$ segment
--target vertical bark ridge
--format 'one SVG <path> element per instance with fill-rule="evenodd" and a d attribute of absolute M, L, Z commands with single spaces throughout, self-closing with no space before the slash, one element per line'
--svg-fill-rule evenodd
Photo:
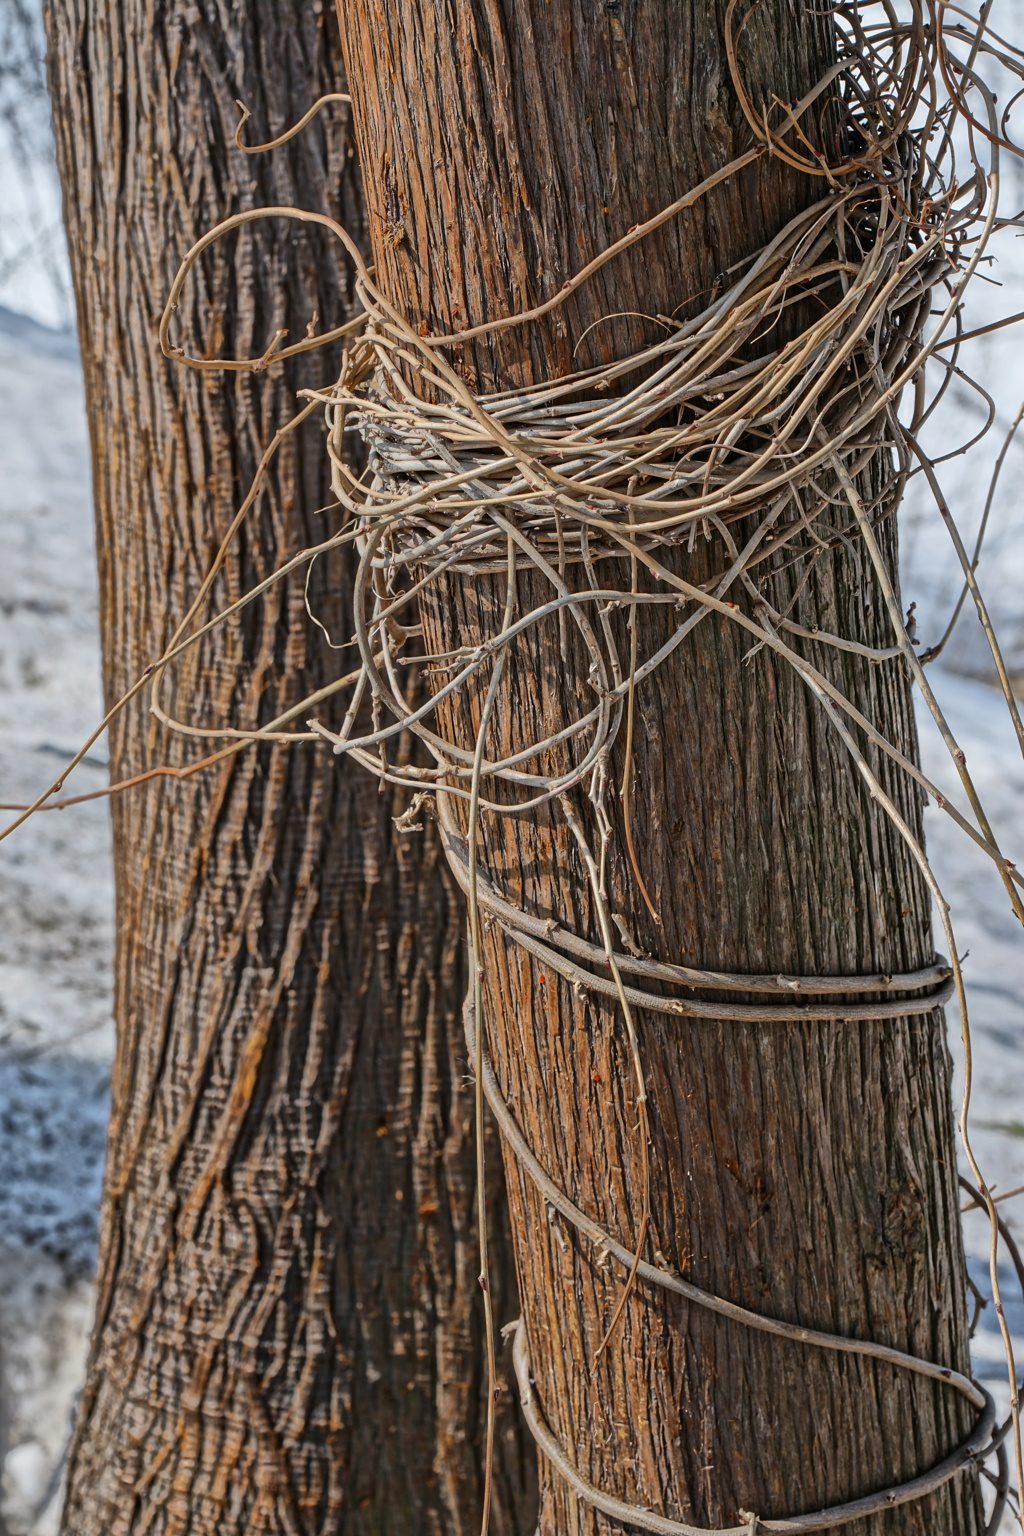
<path fill-rule="evenodd" d="M 458 1536 L 474 1527 L 480 1498 L 481 1340 L 475 1311 L 471 1132 L 459 1014 L 465 982 L 460 903 L 431 831 L 402 836 L 392 824 L 402 802 L 313 748 L 259 747 L 180 785 L 163 779 L 113 803 L 117 889 L 117 1048 L 103 1214 L 97 1326 L 71 1454 L 63 1529 L 73 1536 L 425 1532 Z M 92 436 L 106 692 L 112 702 L 161 650 L 188 606 L 273 434 L 295 409 L 294 390 L 328 375 L 330 355 L 253 374 L 191 373 L 162 359 L 155 331 L 178 259 L 200 234 L 231 212 L 274 203 L 329 209 L 359 234 L 363 209 L 344 107 L 272 154 L 249 160 L 232 147 L 240 96 L 267 138 L 294 122 L 321 90 L 338 88 L 335 52 L 320 4 L 197 6 L 165 0 L 49 0 L 50 68 Z M 203 356 L 260 356 L 280 326 L 296 340 L 317 312 L 321 330 L 346 315 L 350 274 L 318 231 L 260 223 L 215 245 L 196 269 L 175 322 L 183 342 Z M 334 675 L 340 662 L 308 620 L 300 586 L 289 584 L 246 610 L 183 661 L 164 697 L 174 716 L 213 727 L 263 723 Z M 221 607 L 335 525 L 320 424 L 313 419 L 286 441 L 212 595 Z M 114 779 L 211 750 L 158 727 L 142 703 L 121 714 L 110 736 Z M 497 1530 L 511 1534 L 530 1526 L 531 1468 L 513 1419 L 503 1420 Z M 309 600 L 337 640 L 350 634 L 348 561 L 338 557 L 314 570 Z M 499 1284 L 515 1289 L 497 1237 Z"/>

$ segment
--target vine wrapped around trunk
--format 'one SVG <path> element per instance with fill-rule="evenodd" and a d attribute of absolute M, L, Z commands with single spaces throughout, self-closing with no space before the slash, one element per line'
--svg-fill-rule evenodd
<path fill-rule="evenodd" d="M 915 119 L 938 77 L 935 31 L 841 7 L 826 16 L 800 4 L 616 7 L 468 4 L 453 21 L 430 0 L 365 0 L 343 12 L 360 159 L 386 205 L 370 222 L 376 267 L 358 282 L 369 324 L 326 402 L 335 430 L 357 424 L 370 449 L 370 475 L 357 481 L 336 461 L 334 483 L 365 537 L 355 616 L 366 682 L 390 722 L 369 734 L 310 725 L 380 775 L 406 777 L 386 755 L 400 724 L 419 733 L 434 755 L 439 814 L 473 917 L 476 1066 L 503 1129 L 523 1311 L 516 1338 L 524 1406 L 543 1447 L 541 1530 L 832 1529 L 908 1534 L 983 1529 L 976 1460 L 994 1448 L 992 1402 L 970 1381 L 947 1046 L 940 1007 L 960 973 L 933 950 L 910 681 L 924 682 L 898 604 L 894 513 L 915 449 L 894 408 L 920 370 L 934 284 L 973 272 L 989 214 L 983 182 L 928 184 L 927 147 L 940 118 Z M 396 670 L 412 600 L 422 621 L 432 709 L 406 696 Z M 1000 848 L 983 818 L 976 837 L 1000 868 Z"/>

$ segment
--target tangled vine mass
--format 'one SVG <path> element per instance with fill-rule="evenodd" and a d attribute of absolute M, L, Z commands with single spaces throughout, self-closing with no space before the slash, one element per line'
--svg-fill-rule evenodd
<path fill-rule="evenodd" d="M 168 726 L 219 742 L 218 757 L 260 740 L 326 742 L 382 779 L 414 790 L 408 826 L 432 799 L 454 876 L 467 896 L 474 981 L 465 1016 L 480 1115 L 486 1098 L 508 1149 L 551 1208 L 627 1274 L 616 1320 L 635 1285 L 667 1289 L 746 1326 L 826 1349 L 874 1358 L 940 1381 L 973 1404 L 976 1423 L 958 1451 L 910 1481 L 814 1514 L 757 1519 L 717 1536 L 822 1530 L 923 1496 L 970 1465 L 983 1465 L 996 1494 L 987 1529 L 993 1534 L 1023 1477 L 1016 1364 L 1000 1305 L 1012 1411 L 1002 1423 L 986 1391 L 941 1362 L 771 1319 L 716 1297 L 645 1258 L 646 1208 L 630 1242 L 600 1226 L 544 1170 L 506 1104 L 488 1052 L 481 982 L 483 925 L 492 922 L 555 976 L 618 1005 L 627 1035 L 646 1147 L 646 1093 L 635 1011 L 770 1023 L 887 1019 L 925 1013 L 955 994 L 961 1015 L 966 1073 L 959 1125 L 973 1200 L 987 1209 L 992 1231 L 991 1289 L 1000 1303 L 997 1257 L 1007 1232 L 971 1147 L 967 1117 L 971 1083 L 968 1011 L 950 911 L 920 843 L 865 755 L 864 740 L 932 798 L 989 860 L 1022 924 L 1024 880 L 1001 848 L 925 670 L 944 642 L 919 655 L 879 540 L 911 476 L 925 479 L 962 567 L 964 592 L 984 630 L 1022 752 L 1024 727 L 975 573 L 980 548 L 966 548 L 918 438 L 951 379 L 965 333 L 964 296 L 996 231 L 1024 220 L 1000 204 L 1000 156 L 1022 154 L 1012 135 L 1012 110 L 1024 86 L 1024 57 L 990 27 L 991 0 L 977 17 L 940 0 L 840 4 L 833 12 L 841 46 L 836 62 L 805 100 L 764 111 L 747 99 L 735 47 L 750 9 L 732 0 L 727 15 L 733 80 L 754 146 L 604 251 L 541 308 L 447 336 L 424 336 L 382 295 L 350 236 L 323 213 L 282 208 L 243 213 L 208 232 L 182 262 L 160 330 L 165 353 L 195 367 L 247 369 L 345 336 L 342 370 L 331 385 L 314 390 L 271 447 L 316 409 L 326 412 L 334 494 L 346 517 L 340 532 L 287 561 L 261 586 L 207 619 L 202 612 L 233 535 L 258 496 L 259 476 L 174 641 L 132 692 L 153 688 L 153 708 Z M 950 959 L 902 976 L 740 976 L 653 960 L 621 942 L 606 888 L 607 790 L 612 746 L 632 730 L 635 691 L 655 686 L 661 664 L 712 614 L 790 667 L 824 712 L 874 799 L 906 844 L 934 898 Z M 546 382 L 476 396 L 458 370 L 452 349 L 479 335 L 530 323 L 565 302 L 595 271 L 765 154 L 816 180 L 820 195 L 714 291 L 702 309 L 629 356 Z M 183 651 L 264 591 L 343 543 L 358 549 L 354 610 L 358 665 L 280 718 L 249 732 L 174 720 L 161 702 L 160 681 Z M 268 215 L 322 224 L 339 236 L 356 268 L 360 319 L 255 360 L 189 359 L 171 342 L 174 306 L 195 260 L 228 229 Z M 597 934 L 581 934 L 525 909 L 487 871 L 481 853 L 487 818 L 530 816 L 542 807 L 565 823 L 587 875 Z M 498 759 L 488 747 L 501 674 L 515 642 L 544 623 L 571 630 L 588 657 L 590 702 L 551 734 Z M 803 640 L 910 671 L 951 752 L 970 811 L 965 814 L 806 656 Z M 761 575 L 786 560 L 810 562 L 838 541 L 855 544 L 873 570 L 892 633 L 885 647 L 804 623 L 771 602 Z M 417 599 L 442 572 L 506 574 L 502 622 L 484 643 L 442 655 L 414 655 Z M 695 1536 L 695 1528 L 626 1503 L 587 1482 L 549 1429 L 531 1381 L 527 1329 L 517 1323 L 514 1356 L 525 1416 L 547 1459 L 583 1500 L 637 1530 Z M 638 654 L 634 631 L 615 620 L 646 604 L 667 610 L 671 633 L 653 654 Z M 664 561 L 667 546 L 712 545 L 720 562 L 714 581 L 692 583 Z M 804 127 L 826 108 L 841 114 L 848 158 L 829 164 Z M 446 699 L 475 699 L 476 746 L 460 746 L 442 727 Z M 314 711 L 333 692 L 347 701 L 340 728 L 325 726 Z M 523 572 L 543 580 L 546 601 L 523 604 Z M 431 766 L 394 749 L 411 733 L 423 743 Z M 343 443 L 354 429 L 368 450 L 360 473 Z M 706 991 L 755 994 L 761 1001 L 700 1001 Z M 412 664 L 430 672 L 430 692 L 410 685 Z M 1001 107 L 991 77 L 1015 83 Z M 544 772 L 554 747 L 568 767 Z"/>

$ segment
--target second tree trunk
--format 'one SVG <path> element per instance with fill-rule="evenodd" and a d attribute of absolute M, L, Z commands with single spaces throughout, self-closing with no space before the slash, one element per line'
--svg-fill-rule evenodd
<path fill-rule="evenodd" d="M 479 1516 L 482 1412 L 470 1096 L 464 1084 L 462 906 L 431 831 L 402 835 L 392 824 L 403 803 L 309 744 L 287 748 L 265 743 L 181 783 L 156 779 L 113 801 L 117 896 L 117 1037 L 95 1338 L 70 1458 L 64 1528 L 69 1536 L 290 1536 L 408 1532 L 468 1536 Z M 239 374 L 198 374 L 160 356 L 156 328 L 177 263 L 196 238 L 239 209 L 282 204 L 330 211 L 359 231 L 363 205 L 343 107 L 336 106 L 285 147 L 249 160 L 233 145 L 239 95 L 252 107 L 251 142 L 281 132 L 337 81 L 333 21 L 302 0 L 193 7 L 152 0 L 50 0 L 47 9 L 51 82 L 92 437 L 107 698 L 113 702 L 161 651 L 189 606 L 275 431 L 296 412 L 295 389 L 330 378 L 336 354 Z M 206 356 L 261 355 L 279 327 L 327 329 L 349 313 L 348 275 L 333 244 L 276 219 L 224 238 L 195 270 L 176 317 L 175 340 Z M 163 698 L 186 723 L 218 730 L 262 724 L 344 670 L 350 653 L 331 651 L 305 612 L 301 583 L 275 589 L 184 658 Z M 330 529 L 333 515 L 321 421 L 315 417 L 284 443 L 210 597 L 218 609 Z M 109 747 L 114 778 L 196 761 L 221 743 L 183 740 L 155 724 L 142 697 L 116 720 Z M 499 1479 L 499 1531 L 531 1531 L 530 1464 L 512 1435 Z M 350 634 L 350 563 L 321 561 L 310 584 L 310 602 L 337 640 Z"/>

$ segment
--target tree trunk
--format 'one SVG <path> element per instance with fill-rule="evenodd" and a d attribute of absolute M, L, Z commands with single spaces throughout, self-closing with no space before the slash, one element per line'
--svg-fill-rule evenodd
<path fill-rule="evenodd" d="M 432 831 L 402 835 L 392 823 L 405 802 L 310 747 L 258 746 L 182 783 L 161 778 L 113 801 L 117 890 L 117 1043 L 94 1341 L 70 1459 L 64 1529 L 71 1536 L 468 1532 L 478 1519 L 483 1414 L 469 1099 L 464 1084 L 462 906 Z M 241 96 L 254 111 L 249 140 L 278 133 L 337 81 L 333 24 L 305 0 L 196 7 L 164 0 L 47 0 L 51 80 L 93 446 L 106 694 L 111 703 L 158 656 L 187 610 L 274 433 L 295 411 L 295 388 L 333 378 L 337 351 L 252 373 L 197 373 L 163 360 L 156 327 L 178 260 L 198 236 L 234 211 L 279 203 L 329 210 L 359 233 L 363 210 L 344 107 L 334 106 L 288 146 L 249 160 L 232 145 Z M 321 331 L 347 317 L 350 279 L 337 248 L 298 224 L 266 221 L 221 240 L 196 268 L 176 318 L 176 340 L 204 356 L 261 356 L 280 326 L 299 339 L 311 318 Z M 297 585 L 278 586 L 186 656 L 163 695 L 174 716 L 215 729 L 265 723 L 346 668 L 308 619 Z M 319 414 L 284 443 L 210 597 L 219 608 L 335 525 Z M 221 743 L 184 740 L 156 726 L 140 699 L 111 728 L 112 779 L 195 761 Z M 532 1459 L 510 1414 L 499 1433 L 498 1530 L 530 1530 Z M 337 641 L 351 634 L 350 569 L 341 558 L 314 570 L 309 601 Z"/>
<path fill-rule="evenodd" d="M 340 9 L 362 166 L 381 203 L 369 207 L 377 283 L 416 329 L 445 335 L 544 302 L 592 257 L 754 143 L 729 80 L 723 37 L 725 2 L 581 5 L 574 0 L 362 0 Z M 756 1023 L 637 1015 L 651 1117 L 651 1252 L 701 1288 L 760 1314 L 906 1350 L 966 1371 L 967 1346 L 948 1057 L 940 1009 L 870 1022 Z M 626 1277 L 555 1215 L 514 1155 L 506 1155 L 521 1298 L 538 1397 L 556 1438 L 592 1485 L 675 1519 L 715 1527 L 815 1511 L 913 1478 L 956 1449 L 973 1423 L 965 1400 L 907 1371 L 760 1333 L 640 1281 L 603 1356 L 598 1351 Z M 851 976 L 914 971 L 934 960 L 926 891 L 906 847 L 869 797 L 824 714 L 792 671 L 726 619 L 711 615 L 636 694 L 634 842 L 661 926 L 650 917 L 624 860 L 622 814 L 617 809 L 608 888 L 640 949 L 665 961 L 745 975 Z M 484 1015 L 501 1094 L 552 1181 L 629 1249 L 637 1242 L 644 1188 L 630 1053 L 618 1008 L 551 975 L 495 923 L 485 937 Z M 624 354 L 652 333 L 643 317 L 676 314 L 822 192 L 777 159 L 761 158 L 622 255 L 540 322 L 451 346 L 454 367 L 483 391 L 554 377 Z M 581 863 L 563 817 L 481 821 L 487 873 L 514 903 L 602 946 Z M 588 658 L 549 621 L 510 649 L 486 750 L 492 759 L 555 731 L 588 700 Z M 846 540 L 816 560 L 769 566 L 764 593 L 794 619 L 877 646 L 892 642 L 883 601 L 866 557 Z M 742 64 L 751 99 L 799 101 L 831 62 L 833 42 L 827 11 L 792 0 L 766 0 L 746 28 Z M 916 751 L 909 684 L 901 661 L 879 667 L 806 639 L 799 649 L 908 755 Z M 439 575 L 419 600 L 430 652 L 474 646 L 498 629 L 506 595 L 502 577 Z M 928 1496 L 842 1528 L 859 1536 L 964 1536 L 982 1529 L 977 1474 L 967 1470 Z M 621 1528 L 585 1505 L 547 1462 L 542 1467 L 541 1536 Z M 707 583 L 728 565 L 720 539 L 699 539 L 657 555 L 692 584 Z M 448 739 L 473 748 L 479 690 L 439 711 Z M 664 608 L 633 609 L 640 656 L 652 654 L 673 630 Z M 872 753 L 873 768 L 911 827 L 921 830 L 918 794 Z M 552 595 L 530 570 L 520 577 L 518 614 Z M 891 517 L 876 532 L 893 571 L 896 535 Z M 622 587 L 621 561 L 599 565 L 600 585 Z M 877 491 L 889 478 L 882 458 L 868 476 Z M 609 777 L 622 783 L 621 741 Z"/>

